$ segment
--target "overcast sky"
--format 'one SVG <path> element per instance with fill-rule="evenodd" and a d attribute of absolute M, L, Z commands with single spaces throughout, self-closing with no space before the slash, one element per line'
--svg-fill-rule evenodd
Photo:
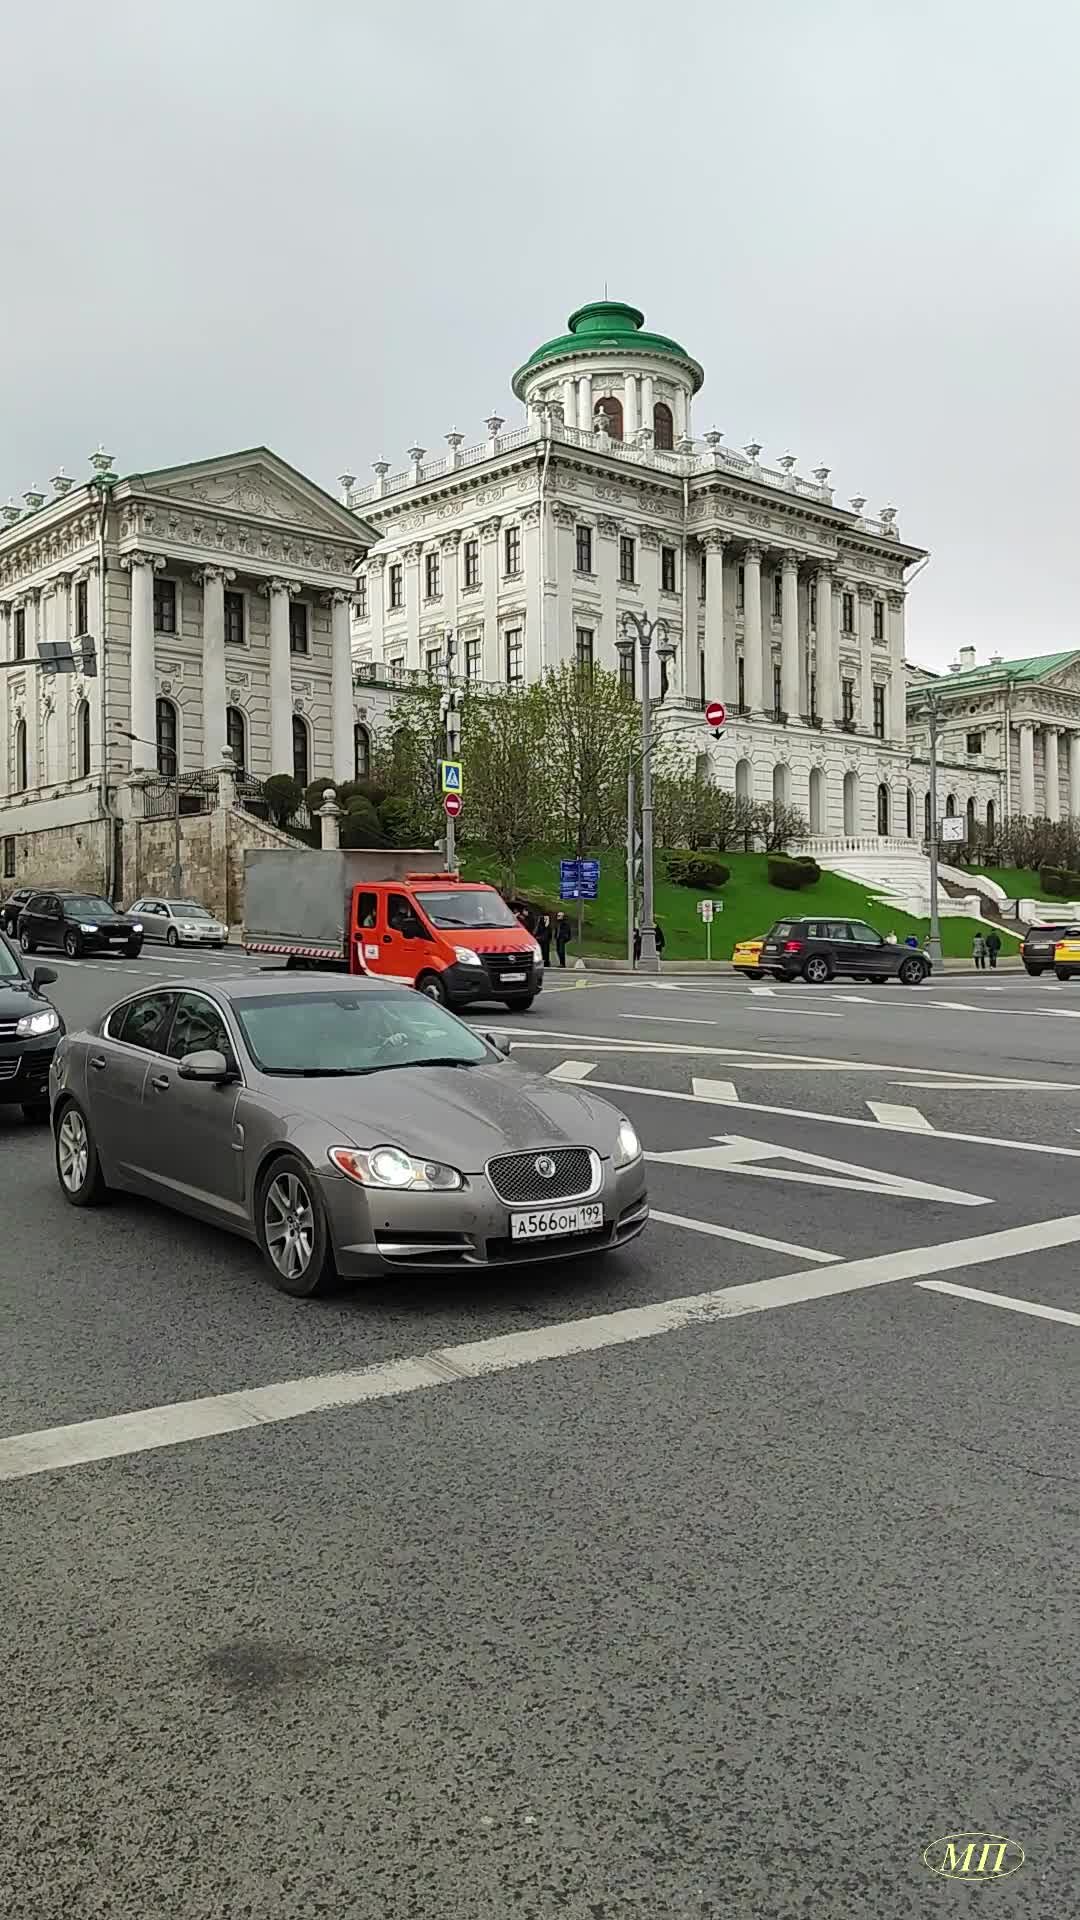
<path fill-rule="evenodd" d="M 901 534 L 934 554 L 909 603 L 909 655 L 942 664 L 963 644 L 1014 655 L 1080 644 L 1078 506 L 1080 4 L 1063 0 L 683 0 L 679 6 L 591 0 L 408 0 L 377 8 L 366 0 L 3 1 L 0 7 L 0 369 L 0 498 L 46 484 L 61 464 L 80 478 L 100 440 L 125 472 L 265 443 L 329 487 L 384 454 L 397 466 L 413 438 L 434 451 L 454 425 L 478 440 L 488 411 L 520 417 L 507 383 L 516 364 L 607 284 L 705 365 L 693 431 L 719 427 L 734 446 L 758 438 L 769 461 L 790 448 L 805 473 L 822 460 L 833 469 L 838 499 L 899 506 Z"/>

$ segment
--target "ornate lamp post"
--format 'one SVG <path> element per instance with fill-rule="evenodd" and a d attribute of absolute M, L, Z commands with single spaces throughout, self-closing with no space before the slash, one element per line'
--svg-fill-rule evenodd
<path fill-rule="evenodd" d="M 642 903 L 640 968 L 644 971 L 658 972 L 654 903 L 652 770 L 651 762 L 652 732 L 651 656 L 654 644 L 661 668 L 661 702 L 666 695 L 668 667 L 677 650 L 670 637 L 667 622 L 661 617 L 654 619 L 627 610 L 622 616 L 616 648 L 623 660 L 632 658 L 636 644 L 640 654 L 641 673 L 641 786 L 642 838 Z"/>

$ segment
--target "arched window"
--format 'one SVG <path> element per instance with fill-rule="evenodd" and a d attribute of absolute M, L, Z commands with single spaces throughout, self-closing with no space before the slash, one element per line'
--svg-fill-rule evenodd
<path fill-rule="evenodd" d="M 225 707 L 225 743 L 233 757 L 233 765 L 238 773 L 244 773 L 247 768 L 247 722 L 240 707 Z"/>
<path fill-rule="evenodd" d="M 594 417 L 597 427 L 603 425 L 612 439 L 621 442 L 623 438 L 623 411 L 621 402 L 613 396 L 606 396 L 597 400 L 594 406 Z"/>
<path fill-rule="evenodd" d="M 994 836 L 996 821 L 996 810 L 993 800 L 988 800 L 986 810 L 986 832 L 988 840 L 992 841 Z"/>
<path fill-rule="evenodd" d="M 843 831 L 846 836 L 853 836 L 858 832 L 859 802 L 860 798 L 858 777 L 854 770 L 850 770 L 844 774 L 843 789 Z"/>
<path fill-rule="evenodd" d="M 674 450 L 674 422 L 671 408 L 664 401 L 654 404 L 653 413 L 653 427 L 654 447 L 663 450 Z"/>
<path fill-rule="evenodd" d="M 967 801 L 966 814 L 966 824 L 967 838 L 969 842 L 974 840 L 976 829 L 976 804 L 975 799 L 972 795 Z"/>
<path fill-rule="evenodd" d="M 924 838 L 928 843 L 931 838 L 931 804 L 929 792 L 924 795 Z"/>
<path fill-rule="evenodd" d="M 950 818 L 955 817 L 957 809 L 956 795 L 951 793 L 947 797 L 945 809 L 946 817 Z"/>
<path fill-rule="evenodd" d="M 369 777 L 371 760 L 370 737 L 367 727 L 361 723 L 356 723 L 354 727 L 354 778 L 365 779 Z"/>
<path fill-rule="evenodd" d="M 15 767 L 15 792 L 25 791 L 28 784 L 28 765 L 27 728 L 25 719 L 20 719 L 16 725 L 14 733 Z"/>
<path fill-rule="evenodd" d="M 914 795 L 909 787 L 906 796 L 906 835 L 909 840 L 914 839 L 915 829 L 915 806 Z"/>
<path fill-rule="evenodd" d="M 294 776 L 301 786 L 306 788 L 310 781 L 309 735 L 306 723 L 301 716 L 295 714 L 292 723 L 293 767 Z"/>
<path fill-rule="evenodd" d="M 773 775 L 773 803 L 775 807 L 785 806 L 790 803 L 791 785 L 791 769 L 786 763 L 778 763 L 774 766 Z"/>
<path fill-rule="evenodd" d="M 76 778 L 81 779 L 88 778 L 90 771 L 91 743 L 91 718 L 89 701 L 84 698 L 79 701 L 75 716 Z"/>
<path fill-rule="evenodd" d="M 816 767 L 811 769 L 809 781 L 809 821 L 811 833 L 819 835 L 825 831 L 826 811 L 826 787 L 825 774 L 822 768 Z"/>
<path fill-rule="evenodd" d="M 887 783 L 880 783 L 877 790 L 877 832 L 880 837 L 887 837 L 890 832 L 890 792 Z"/>
<path fill-rule="evenodd" d="M 177 738 L 178 729 L 177 710 L 171 699 L 158 698 L 156 704 L 156 730 L 157 766 L 159 774 L 173 776 L 178 772 Z"/>

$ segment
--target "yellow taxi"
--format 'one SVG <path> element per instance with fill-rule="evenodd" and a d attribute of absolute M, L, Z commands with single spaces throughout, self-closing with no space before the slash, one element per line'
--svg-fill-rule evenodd
<path fill-rule="evenodd" d="M 748 978 L 759 979 L 764 978 L 764 971 L 760 963 L 764 936 L 741 940 L 735 944 L 731 958 L 732 967 L 746 974 Z"/>
<path fill-rule="evenodd" d="M 1057 979 L 1063 981 L 1070 979 L 1074 973 L 1080 973 L 1080 936 L 1074 935 L 1058 942 L 1054 949 L 1054 969 Z"/>

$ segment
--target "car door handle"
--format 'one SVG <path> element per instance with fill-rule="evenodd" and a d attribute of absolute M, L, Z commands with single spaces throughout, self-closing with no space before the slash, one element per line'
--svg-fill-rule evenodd
<path fill-rule="evenodd" d="M 92 1069 L 99 1071 L 105 1070 L 107 1063 L 105 1056 L 92 1056 L 89 1061 L 89 1064 Z"/>
<path fill-rule="evenodd" d="M 392 944 L 392 937 L 389 933 L 382 936 L 383 944 Z"/>
<path fill-rule="evenodd" d="M 150 1083 L 152 1088 L 159 1091 L 168 1090 L 171 1083 L 170 1076 L 166 1074 L 160 1074 L 152 1077 Z"/>

